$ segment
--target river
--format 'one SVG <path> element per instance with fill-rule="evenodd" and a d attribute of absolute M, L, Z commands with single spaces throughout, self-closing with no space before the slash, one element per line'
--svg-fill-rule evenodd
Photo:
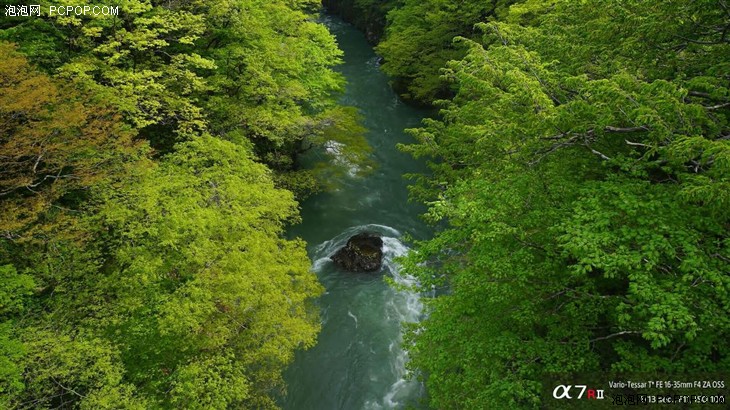
<path fill-rule="evenodd" d="M 387 77 L 379 70 L 378 59 L 362 33 L 337 18 L 326 16 L 323 21 L 335 36 L 344 54 L 344 63 L 337 68 L 346 77 L 348 84 L 342 102 L 358 108 L 362 114 L 377 167 L 364 178 L 343 174 L 336 190 L 316 195 L 303 202 L 301 211 L 303 222 L 290 230 L 290 235 L 306 239 L 313 268 L 327 292 L 318 300 L 321 311 L 322 329 L 316 346 L 306 351 L 298 352 L 294 362 L 285 373 L 288 393 L 281 403 L 284 409 L 296 410 L 363 409 L 386 409 L 418 407 L 424 392 L 422 384 L 407 377 L 405 367 L 407 356 L 401 345 L 404 322 L 415 322 L 422 316 L 423 307 L 419 295 L 412 292 L 395 290 L 385 281 L 388 276 L 397 283 L 408 284 L 414 279 L 402 274 L 393 259 L 408 251 L 402 235 L 407 234 L 417 239 L 425 239 L 431 232 L 417 216 L 425 209 L 408 201 L 406 173 L 427 171 L 425 164 L 396 149 L 396 143 L 413 142 L 402 130 L 418 126 L 427 112 L 403 104 L 389 86 Z M 377 274 L 356 274 L 339 271 L 328 258 L 354 234 L 365 230 L 377 232 L 383 236 L 385 253 L 383 271 Z"/>

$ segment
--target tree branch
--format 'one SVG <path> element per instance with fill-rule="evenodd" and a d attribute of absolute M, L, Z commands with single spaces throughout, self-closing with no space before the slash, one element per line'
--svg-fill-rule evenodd
<path fill-rule="evenodd" d="M 618 127 L 608 126 L 604 127 L 604 132 L 615 133 L 623 133 L 644 132 L 649 131 L 649 127 L 644 125 L 636 127 Z"/>
<path fill-rule="evenodd" d="M 586 144 L 586 147 L 588 147 L 592 153 L 596 154 L 597 155 L 603 159 L 608 161 L 612 159 L 611 158 L 600 152 L 590 147 Z"/>
<path fill-rule="evenodd" d="M 81 398 L 85 398 L 86 396 L 81 394 L 70 388 L 66 387 L 59 382 L 52 376 L 51 375 L 51 379 L 59 386 L 64 390 L 77 396 Z"/>
<path fill-rule="evenodd" d="M 569 136 L 565 141 L 558 142 L 547 148 L 536 153 L 540 156 L 528 164 L 533 165 L 539 162 L 545 157 L 555 151 L 561 148 L 576 145 L 580 143 L 581 138 L 583 139 L 582 144 L 588 148 L 591 152 L 605 160 L 611 160 L 610 157 L 591 147 L 590 144 L 595 140 L 595 130 L 591 129 L 583 134 L 574 134 L 569 131 L 547 137 L 540 137 L 540 139 L 546 140 L 559 141 Z M 634 127 L 626 127 L 604 126 L 603 131 L 609 133 L 627 133 L 646 132 L 650 131 L 649 126 L 645 125 Z M 625 141 L 630 145 L 640 145 L 648 147 L 647 145 Z"/>
<path fill-rule="evenodd" d="M 648 148 L 654 148 L 650 145 L 629 141 L 630 140 L 625 140 L 626 144 L 630 145 L 631 146 L 638 146 Z"/>
<path fill-rule="evenodd" d="M 642 332 L 638 331 L 623 331 L 615 333 L 609 335 L 589 340 L 589 343 L 593 343 L 597 341 L 610 339 L 616 337 L 624 335 L 635 334 L 639 334 Z"/>
<path fill-rule="evenodd" d="M 32 170 L 34 174 L 36 173 L 38 165 L 43 157 L 44 153 L 43 151 L 38 157 L 36 160 Z"/>
<path fill-rule="evenodd" d="M 728 98 L 716 97 L 710 95 L 709 93 L 697 91 L 689 91 L 688 94 L 690 96 L 708 99 L 713 101 L 724 102 L 730 101 Z"/>
<path fill-rule="evenodd" d="M 727 102 L 727 103 L 715 105 L 716 106 L 706 106 L 705 108 L 709 110 L 715 110 L 730 106 L 730 102 Z"/>

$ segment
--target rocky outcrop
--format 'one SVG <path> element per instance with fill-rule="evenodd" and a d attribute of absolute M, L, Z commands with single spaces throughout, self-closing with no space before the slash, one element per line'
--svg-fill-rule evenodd
<path fill-rule="evenodd" d="M 364 232 L 353 236 L 349 239 L 346 245 L 329 258 L 342 269 L 351 272 L 372 272 L 380 270 L 382 265 L 383 249 L 383 242 L 380 236 L 368 232 Z"/>

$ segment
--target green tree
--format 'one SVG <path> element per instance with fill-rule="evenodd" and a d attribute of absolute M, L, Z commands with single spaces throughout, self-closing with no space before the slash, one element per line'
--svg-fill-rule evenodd
<path fill-rule="evenodd" d="M 26 309 L 22 315 L 11 315 L 2 324 L 1 349 L 19 348 L 1 367 L 2 388 L 8 395 L 9 408 L 31 402 L 38 407 L 77 406 L 84 408 L 226 408 L 233 406 L 273 408 L 272 396 L 282 388 L 281 370 L 291 361 L 295 350 L 313 345 L 319 328 L 318 311 L 309 301 L 321 292 L 301 241 L 282 239 L 284 224 L 297 218 L 297 205 L 290 192 L 275 188 L 270 171 L 252 160 L 250 151 L 238 145 L 205 135 L 185 143 L 158 165 L 140 158 L 129 171 L 98 180 L 73 225 L 58 228 L 43 243 L 4 243 L 3 261 L 12 258 L 29 273 L 18 276 L 12 268 L 4 267 L 2 273 L 10 276 L 0 291 L 0 301 L 11 309 Z M 63 235 L 70 230 L 82 230 L 84 235 Z"/>
<path fill-rule="evenodd" d="M 445 102 L 441 120 L 428 120 L 423 128 L 413 131 L 419 143 L 404 148 L 416 155 L 434 158 L 434 176 L 421 178 L 413 193 L 429 204 L 428 219 L 449 223 L 433 240 L 421 243 L 406 262 L 406 269 L 418 275 L 423 285 L 447 285 L 450 291 L 429 301 L 430 316 L 410 334 L 413 367 L 423 370 L 433 406 L 440 408 L 540 407 L 541 384 L 551 373 L 593 373 L 603 371 L 647 371 L 674 374 L 691 371 L 726 372 L 730 363 L 723 347 L 730 331 L 728 317 L 728 202 L 730 107 L 727 81 L 730 45 L 724 33 L 728 26 L 728 10 L 716 2 L 611 2 L 531 1 L 513 7 L 502 21 L 479 25 L 485 34 L 483 41 L 460 40 L 469 50 L 464 58 L 449 64 L 444 76 L 458 91 L 452 102 Z"/>
<path fill-rule="evenodd" d="M 297 170 L 296 157 L 320 135 L 333 127 L 341 129 L 343 124 L 353 124 L 352 116 L 346 119 L 337 102 L 345 81 L 331 68 L 339 63 L 341 54 L 331 34 L 313 16 L 317 3 L 310 0 L 288 1 L 223 0 L 211 2 L 196 1 L 164 3 L 136 0 L 120 3 L 118 16 L 44 16 L 40 19 L 20 19 L 12 21 L 0 33 L 0 37 L 16 42 L 31 61 L 89 90 L 115 107 L 129 124 L 161 154 L 172 152 L 175 144 L 205 132 L 218 137 L 246 145 L 252 143 L 258 159 L 278 171 L 282 184 L 303 193 L 312 190 L 317 181 L 307 172 L 286 175 Z M 361 134 L 356 144 L 344 144 L 353 154 L 365 139 Z M 49 46 L 59 58 L 49 58 Z"/>
<path fill-rule="evenodd" d="M 309 267 L 303 241 L 282 239 L 284 226 L 298 219 L 293 193 L 274 187 L 275 174 L 257 161 L 267 153 L 247 129 L 233 137 L 221 131 L 216 137 L 200 132 L 208 123 L 182 131 L 176 110 L 191 106 L 201 113 L 210 101 L 194 98 L 204 88 L 215 95 L 218 66 L 206 66 L 211 60 L 184 51 L 193 48 L 181 31 L 205 34 L 196 25 L 206 19 L 146 5 L 126 10 L 120 20 L 78 21 L 61 19 L 59 25 L 65 36 L 80 30 L 70 57 L 59 69 L 61 80 L 36 71 L 12 46 L 3 43 L 0 64 L 0 117 L 2 236 L 0 240 L 0 390 L 2 407 L 179 408 L 275 407 L 272 397 L 283 389 L 281 373 L 297 349 L 312 346 L 319 328 L 318 311 L 309 302 L 322 291 Z M 354 147 L 363 140 L 354 110 L 334 106 L 328 87 L 340 86 L 340 78 L 329 71 L 326 55 L 317 67 L 295 67 L 268 91 L 277 95 L 286 83 L 298 92 L 267 108 L 278 119 L 286 109 L 310 130 L 291 136 L 275 133 L 259 137 L 285 148 L 297 142 L 321 145 L 342 135 Z M 278 4 L 282 18 L 290 13 L 325 44 L 335 45 L 325 31 L 304 19 L 300 3 L 295 11 Z M 132 138 L 137 132 L 151 140 L 150 126 L 156 126 L 164 148 L 153 161 L 148 145 Z M 282 69 L 302 55 L 282 55 L 269 48 L 270 57 L 279 59 L 259 67 L 265 71 Z M 277 36 L 271 20 L 259 39 L 252 37 L 247 47 L 271 47 L 265 36 Z M 185 74 L 192 59 L 200 63 L 198 74 Z M 19 47 L 33 58 L 34 47 Z M 161 111 L 145 109 L 147 99 Z M 150 74 L 141 89 L 135 81 Z M 110 97 L 116 85 L 127 90 Z M 120 75 L 119 82 L 110 81 L 109 72 Z M 192 88 L 180 91 L 186 77 Z M 305 51 L 316 55 L 316 44 Z M 179 59 L 183 65 L 165 64 Z"/>
<path fill-rule="evenodd" d="M 426 1 L 406 0 L 388 13 L 385 38 L 377 47 L 377 52 L 384 57 L 383 71 L 394 78 L 394 86 L 405 99 L 422 104 L 431 104 L 435 99 L 450 97 L 449 85 L 440 79 L 442 69 L 447 61 L 462 59 L 466 49 L 452 40 L 458 36 L 478 38 L 480 33 L 473 28 L 475 24 L 493 15 L 512 1 L 464 1 L 457 3 L 446 0 L 430 0 Z"/>
<path fill-rule="evenodd" d="M 98 98 L 73 86 L 54 80 L 32 68 L 24 57 L 9 43 L 0 43 L 0 88 L 4 91 L 0 95 L 0 185 L 0 200 L 3 204 L 3 211 L 0 215 L 0 235 L 11 240 L 27 238 L 44 223 L 34 225 L 40 216 L 54 210 L 65 214 L 69 208 L 76 208 L 87 189 L 102 177 L 119 168 L 127 157 L 134 156 L 140 145 L 132 140 L 132 132 L 120 123 L 118 114 L 106 103 L 102 103 Z"/>
<path fill-rule="evenodd" d="M 308 303 L 321 289 L 309 267 L 309 262 L 302 242 L 281 239 L 283 223 L 296 217 L 297 206 L 291 193 L 274 188 L 270 174 L 265 167 L 252 161 L 250 153 L 239 145 L 204 136 L 186 143 L 149 175 L 122 189 L 111 186 L 103 190 L 105 197 L 98 218 L 107 231 L 114 233 L 103 242 L 115 244 L 114 265 L 97 292 L 115 291 L 117 301 L 98 319 L 126 335 L 123 359 L 133 383 L 146 387 L 145 393 L 172 407 L 224 408 L 237 403 L 251 407 L 272 406 L 270 395 L 281 387 L 281 370 L 292 358 L 295 349 L 313 345 L 319 326 L 317 311 Z"/>

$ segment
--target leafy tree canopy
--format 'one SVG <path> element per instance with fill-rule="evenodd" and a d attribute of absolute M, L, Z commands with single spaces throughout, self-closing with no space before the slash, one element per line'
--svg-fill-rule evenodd
<path fill-rule="evenodd" d="M 18 44 L 0 43 L 0 340 L 0 408 L 273 408 L 273 397 L 283 390 L 281 373 L 297 349 L 312 346 L 319 328 L 318 312 L 310 301 L 321 293 L 301 240 L 284 240 L 284 226 L 298 220 L 298 206 L 292 190 L 302 195 L 317 189 L 316 170 L 297 170 L 295 159 L 299 152 L 335 141 L 345 147 L 347 161 L 368 162 L 368 148 L 355 110 L 335 103 L 344 81 L 332 69 L 341 56 L 331 35 L 311 16 L 316 4 L 311 1 L 166 2 L 133 1 L 121 3 L 119 16 L 77 17 L 51 16 L 3 21 L 0 37 Z"/>
<path fill-rule="evenodd" d="M 728 224 L 730 79 L 729 9 L 722 2 L 568 1 L 527 1 L 513 7 L 501 20 L 479 24 L 483 39 L 456 38 L 467 50 L 464 58 L 450 62 L 443 76 L 457 91 L 453 101 L 443 102 L 442 118 L 413 131 L 419 143 L 403 148 L 415 155 L 433 158 L 434 176 L 421 178 L 413 193 L 429 204 L 428 219 L 449 223 L 433 240 L 422 243 L 406 262 L 407 270 L 418 275 L 424 285 L 447 285 L 450 291 L 429 301 L 431 316 L 411 333 L 413 367 L 423 370 L 435 408 L 490 408 L 497 407 L 534 408 L 540 406 L 541 384 L 550 373 L 593 373 L 603 371 L 726 372 L 730 364 L 725 347 L 729 332 Z"/>
<path fill-rule="evenodd" d="M 502 10 L 513 1 L 502 0 L 488 1 L 475 1 L 471 0 L 456 2 L 445 0 L 406 0 L 388 12 L 385 39 L 378 45 L 377 50 L 384 58 L 383 70 L 394 78 L 394 86 L 405 99 L 422 104 L 431 104 L 435 99 L 450 97 L 449 85 L 440 79 L 441 71 L 447 61 L 463 58 L 466 50 L 462 45 L 453 42 L 454 37 L 478 38 L 479 34 L 474 25 Z"/>
<path fill-rule="evenodd" d="M 118 15 L 80 16 L 56 15 L 12 20 L 0 32 L 0 38 L 16 42 L 23 53 L 42 68 L 74 82 L 115 107 L 125 121 L 161 153 L 171 152 L 175 144 L 206 132 L 229 141 L 253 145 L 257 158 L 279 172 L 281 181 L 302 192 L 313 182 L 302 181 L 297 185 L 298 177 L 287 178 L 287 173 L 297 171 L 296 159 L 312 136 L 325 131 L 329 127 L 353 123 L 351 118 L 335 125 L 333 119 L 343 120 L 337 99 L 344 86 L 343 78 L 331 68 L 340 62 L 341 53 L 330 33 L 313 19 L 317 3 L 310 0 L 284 1 L 228 0 L 155 3 L 145 0 L 121 2 Z M 358 144 L 344 144 L 356 156 L 357 147 L 363 147 L 364 136 L 360 134 Z M 52 1 L 49 6 L 66 4 Z"/>

